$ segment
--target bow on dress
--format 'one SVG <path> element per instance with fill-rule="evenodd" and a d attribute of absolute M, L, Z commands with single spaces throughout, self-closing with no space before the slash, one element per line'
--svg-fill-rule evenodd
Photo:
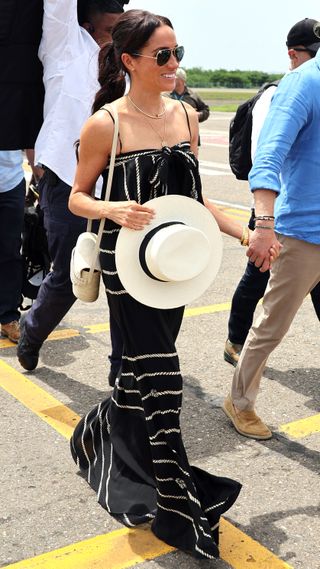
<path fill-rule="evenodd" d="M 194 154 L 190 151 L 190 147 L 189 143 L 181 143 L 172 147 L 164 146 L 159 152 L 158 156 L 155 157 L 154 163 L 149 176 L 149 181 L 153 190 L 153 197 L 160 197 L 161 195 L 174 194 L 182 195 L 196 199 L 202 202 L 201 191 L 201 181 L 199 172 L 198 161 Z"/>

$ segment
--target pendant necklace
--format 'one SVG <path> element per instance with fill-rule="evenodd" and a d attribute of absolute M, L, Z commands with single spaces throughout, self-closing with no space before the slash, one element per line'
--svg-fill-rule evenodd
<path fill-rule="evenodd" d="M 147 117 L 148 117 L 152 119 L 159 119 L 163 117 L 164 116 L 166 112 L 166 108 L 164 102 L 163 105 L 163 109 L 160 113 L 156 114 L 149 114 L 136 105 L 135 103 L 131 98 L 129 94 L 127 94 L 127 96 L 129 100 L 134 107 L 134 108 Z"/>
<path fill-rule="evenodd" d="M 145 121 L 152 129 L 157 135 L 160 139 L 162 148 L 163 147 L 168 146 L 167 142 L 166 141 L 166 114 L 164 115 L 163 130 L 163 135 L 161 136 L 160 132 L 154 128 L 153 124 L 146 118 L 144 118 Z"/>
<path fill-rule="evenodd" d="M 143 116 L 144 121 L 148 124 L 157 135 L 160 139 L 162 148 L 163 147 L 168 146 L 166 139 L 166 107 L 164 103 L 164 110 L 159 114 L 155 116 L 156 115 L 151 115 L 145 112 L 136 105 L 135 104 L 132 100 L 128 94 L 127 96 L 132 104 Z M 163 134 L 161 135 L 159 131 L 155 129 L 152 123 L 148 118 L 148 117 L 154 119 L 161 119 L 163 116 Z"/>

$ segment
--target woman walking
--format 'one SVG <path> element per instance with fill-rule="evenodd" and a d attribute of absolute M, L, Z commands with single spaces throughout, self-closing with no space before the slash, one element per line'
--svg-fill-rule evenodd
<path fill-rule="evenodd" d="M 100 257 L 104 282 L 111 310 L 121 330 L 124 342 L 121 378 L 116 383 L 112 396 L 95 407 L 77 426 L 71 442 L 72 454 L 91 487 L 97 492 L 99 503 L 114 517 L 129 527 L 152 520 L 152 530 L 156 536 L 171 545 L 201 558 L 218 557 L 218 533 L 219 517 L 236 501 L 241 485 L 230 479 L 217 477 L 189 464 L 182 440 L 179 418 L 182 401 L 182 380 L 175 344 L 185 308 L 162 309 L 152 308 L 137 301 L 125 290 L 118 276 L 115 261 L 115 246 L 121 226 L 136 230 L 142 229 L 152 221 L 155 212 L 142 204 L 153 198 L 173 194 L 187 196 L 203 203 L 197 158 L 198 122 L 195 111 L 177 101 L 162 97 L 161 93 L 174 89 L 176 71 L 184 53 L 183 46 L 178 46 L 171 22 L 166 18 L 138 10 L 130 10 L 121 16 L 113 31 L 113 42 L 101 51 L 100 89 L 96 97 L 93 116 L 88 120 L 81 135 L 79 163 L 70 201 L 70 209 L 77 215 L 106 219 Z M 119 139 L 110 202 L 96 201 L 89 195 L 101 171 L 107 176 L 114 126 L 111 107 L 100 110 L 103 105 L 115 101 L 119 118 Z M 241 225 L 230 223 L 229 233 L 240 238 L 242 233 Z M 130 75 L 129 95 L 123 96 L 126 72 Z"/>

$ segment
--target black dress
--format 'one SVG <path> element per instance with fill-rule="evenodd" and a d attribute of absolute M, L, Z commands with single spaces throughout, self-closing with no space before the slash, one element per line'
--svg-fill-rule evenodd
<path fill-rule="evenodd" d="M 76 427 L 71 443 L 73 457 L 90 485 L 97 493 L 99 503 L 115 518 L 130 527 L 150 520 L 153 533 L 168 544 L 202 558 L 218 557 L 218 528 L 220 515 L 231 507 L 238 495 L 241 487 L 239 483 L 227 478 L 217 477 L 189 464 L 182 440 L 179 419 L 182 402 L 182 382 L 175 342 L 182 320 L 184 307 L 165 310 L 150 308 L 136 301 L 124 289 L 118 277 L 115 264 L 115 246 L 120 227 L 106 219 L 100 257 L 104 282 L 110 307 L 123 335 L 124 347 L 121 377 L 116 384 L 112 395 L 93 409 Z M 161 150 L 142 150 L 119 155 L 116 160 L 111 196 L 111 200 L 136 200 L 139 204 L 164 194 L 181 194 L 202 201 L 198 163 L 188 143 L 181 143 L 171 148 L 166 147 Z"/>

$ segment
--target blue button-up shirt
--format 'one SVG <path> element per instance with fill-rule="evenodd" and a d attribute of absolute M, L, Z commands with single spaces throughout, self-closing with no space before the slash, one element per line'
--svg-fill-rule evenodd
<path fill-rule="evenodd" d="M 273 190 L 278 193 L 275 207 L 276 231 L 284 235 L 320 245 L 320 49 L 315 57 L 289 73 L 284 77 L 275 92 L 270 109 L 260 134 L 253 166 L 249 175 L 250 190 L 263 189 Z"/>
<path fill-rule="evenodd" d="M 21 150 L 17 150 L 15 151 L 0 151 L 0 192 L 6 192 L 11 190 L 15 188 L 22 180 L 24 176 L 23 165 L 23 156 Z"/>

